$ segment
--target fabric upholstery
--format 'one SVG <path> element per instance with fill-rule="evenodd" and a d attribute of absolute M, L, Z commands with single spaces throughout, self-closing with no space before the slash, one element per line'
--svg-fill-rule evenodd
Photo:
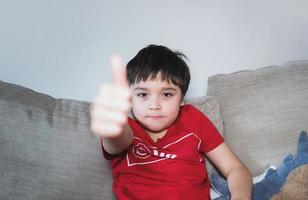
<path fill-rule="evenodd" d="M 254 70 L 247 70 L 229 74 L 222 74 L 213 76 L 208 79 L 208 88 L 207 95 L 217 97 L 219 102 L 224 125 L 224 138 L 229 145 L 248 167 L 254 175 L 260 174 L 268 165 L 278 165 L 284 155 L 295 152 L 297 140 L 297 133 L 303 130 L 308 130 L 308 61 L 288 62 L 281 66 L 272 66 Z"/>
<path fill-rule="evenodd" d="M 55 99 L 49 96 L 15 85 L 0 81 L 0 146 L 0 199 L 29 199 L 33 200 L 38 199 L 95 199 L 100 200 L 113 198 L 111 190 L 112 178 L 111 173 L 106 162 L 101 155 L 99 139 L 89 133 L 89 103 L 76 101 L 60 99 Z"/>

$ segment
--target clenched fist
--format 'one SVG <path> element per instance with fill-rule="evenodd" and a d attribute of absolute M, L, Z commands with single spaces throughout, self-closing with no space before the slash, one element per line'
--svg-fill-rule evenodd
<path fill-rule="evenodd" d="M 111 65 L 113 74 L 113 82 L 110 84 L 102 84 L 99 88 L 98 94 L 94 99 L 90 109 L 91 117 L 91 123 L 90 127 L 92 132 L 96 134 L 105 138 L 113 138 L 119 136 L 123 131 L 125 124 L 126 126 L 128 116 L 128 112 L 130 108 L 130 104 L 131 96 L 130 91 L 126 77 L 125 67 L 120 57 L 116 55 L 113 55 L 110 60 Z"/>

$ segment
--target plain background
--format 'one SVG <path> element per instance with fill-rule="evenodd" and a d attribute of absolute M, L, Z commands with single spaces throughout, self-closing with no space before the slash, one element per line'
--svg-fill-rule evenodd
<path fill-rule="evenodd" d="M 158 0 L 154 1 L 136 0 L 29 0 L 0 0 L 0 80 L 21 85 L 54 97 L 90 101 L 95 97 L 99 83 L 112 81 L 108 58 L 113 53 L 119 53 L 126 63 L 142 48 L 150 44 L 161 44 L 181 51 L 189 57 L 188 63 L 191 70 L 192 79 L 188 96 L 202 96 L 206 94 L 207 78 L 215 74 L 230 73 L 246 69 L 254 69 L 272 65 L 279 65 L 291 61 L 308 59 L 308 1 L 304 0 L 220 0 L 185 0 Z"/>

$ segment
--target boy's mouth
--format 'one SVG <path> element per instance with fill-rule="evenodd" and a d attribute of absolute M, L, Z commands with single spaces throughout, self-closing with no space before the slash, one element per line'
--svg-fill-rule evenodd
<path fill-rule="evenodd" d="M 158 120 L 164 117 L 162 116 L 148 116 L 146 117 L 154 120 Z"/>

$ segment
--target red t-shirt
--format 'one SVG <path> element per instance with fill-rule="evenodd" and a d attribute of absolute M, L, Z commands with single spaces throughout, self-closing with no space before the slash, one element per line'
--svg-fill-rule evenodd
<path fill-rule="evenodd" d="M 134 137 L 132 144 L 123 152 L 117 155 L 110 155 L 103 149 L 105 158 L 109 160 L 109 163 L 112 169 L 114 179 L 113 190 L 118 200 L 135 199 L 147 200 L 150 199 L 168 200 L 177 199 L 192 199 L 196 200 L 201 199 L 210 199 L 209 193 L 210 185 L 205 166 L 204 154 L 210 151 L 224 142 L 223 139 L 215 127 L 203 113 L 191 105 L 186 105 L 181 107 L 178 118 L 168 129 L 165 136 L 154 142 L 141 126 L 134 120 L 129 118 L 128 122 L 133 131 Z"/>

